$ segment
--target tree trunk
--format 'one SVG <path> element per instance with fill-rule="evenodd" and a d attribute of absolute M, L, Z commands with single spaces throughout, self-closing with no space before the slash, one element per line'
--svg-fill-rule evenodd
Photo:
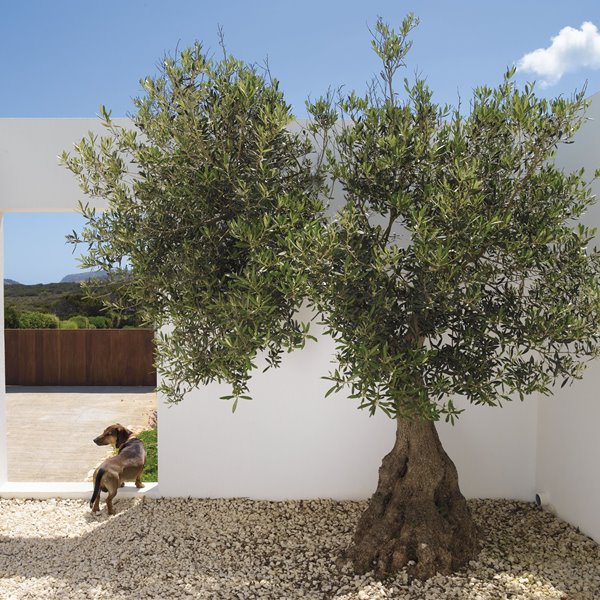
<path fill-rule="evenodd" d="M 360 521 L 346 556 L 352 561 L 357 572 L 362 573 L 372 570 L 380 577 L 393 575 L 407 565 L 409 574 L 420 579 L 426 579 L 438 573 L 448 574 L 463 567 L 476 557 L 478 550 L 478 533 L 465 500 L 459 489 L 456 468 L 442 447 L 434 423 L 429 421 L 408 421 L 398 419 L 396 441 L 393 449 L 383 460 L 379 472 L 378 487 Z"/>

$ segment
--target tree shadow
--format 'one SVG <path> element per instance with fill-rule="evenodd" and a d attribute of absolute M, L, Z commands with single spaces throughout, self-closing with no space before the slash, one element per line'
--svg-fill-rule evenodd
<path fill-rule="evenodd" d="M 65 597 L 96 597 L 101 590 L 101 596 L 124 597 L 159 597 L 168 598 L 170 594 L 164 588 L 166 583 L 175 596 L 179 593 L 188 593 L 185 579 L 173 576 L 178 566 L 172 551 L 173 546 L 167 542 L 168 536 L 161 534 L 151 534 L 153 524 L 146 513 L 145 503 L 139 499 L 117 499 L 115 506 L 117 514 L 111 517 L 107 515 L 104 501 L 100 515 L 96 516 L 82 503 L 81 518 L 86 524 L 87 533 L 71 536 L 67 525 L 64 536 L 42 537 L 14 537 L 0 536 L 0 572 L 4 578 L 22 578 L 45 581 L 48 588 L 44 597 L 51 598 L 66 586 L 70 590 Z M 170 530 L 168 521 L 162 527 L 165 533 Z M 161 554 L 160 564 L 156 559 Z M 8 557 L 19 557 L 16 561 Z"/>

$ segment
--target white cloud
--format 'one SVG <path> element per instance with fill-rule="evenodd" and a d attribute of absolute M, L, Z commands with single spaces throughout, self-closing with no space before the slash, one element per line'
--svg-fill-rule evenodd
<path fill-rule="evenodd" d="M 540 48 L 524 55 L 518 62 L 517 67 L 519 71 L 534 73 L 542 78 L 542 84 L 547 86 L 556 84 L 564 74 L 574 71 L 579 68 L 585 68 L 596 69 L 600 68 L 600 33 L 595 25 L 590 22 L 584 22 L 579 30 L 568 26 L 561 29 L 558 35 L 553 37 L 551 45 L 547 48 Z"/>

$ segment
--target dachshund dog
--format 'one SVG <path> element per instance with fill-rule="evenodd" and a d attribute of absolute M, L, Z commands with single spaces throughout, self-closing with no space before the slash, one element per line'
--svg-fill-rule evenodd
<path fill-rule="evenodd" d="M 99 511 L 100 495 L 100 490 L 107 492 L 106 504 L 109 515 L 114 515 L 112 501 L 117 493 L 119 487 L 123 486 L 125 481 L 134 481 L 137 488 L 145 487 L 140 478 L 146 461 L 146 451 L 143 442 L 139 439 L 128 429 L 117 423 L 106 428 L 102 434 L 93 440 L 96 445 L 111 445 L 118 450 L 118 454 L 110 457 L 103 461 L 94 473 L 94 491 L 89 503 L 93 512 Z"/>

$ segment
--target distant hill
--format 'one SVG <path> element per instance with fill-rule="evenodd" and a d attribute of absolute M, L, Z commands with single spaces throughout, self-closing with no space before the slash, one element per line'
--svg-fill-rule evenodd
<path fill-rule="evenodd" d="M 83 294 L 79 283 L 60 283 L 25 285 L 16 283 L 4 287 L 4 294 L 5 306 L 11 305 L 21 311 L 36 311 L 53 313 L 62 316 L 65 311 L 61 310 L 60 305 L 64 304 L 65 300 L 76 299 L 81 298 Z M 79 310 L 73 314 L 80 314 Z"/>
<path fill-rule="evenodd" d="M 139 326 L 140 319 L 133 309 L 128 310 L 124 315 L 116 316 L 107 311 L 100 300 L 87 297 L 81 287 L 80 282 L 67 282 L 44 284 L 25 285 L 16 283 L 4 286 L 4 294 L 5 308 L 13 307 L 19 312 L 35 311 L 53 314 L 64 320 L 77 316 L 104 316 L 110 318 L 112 327 Z"/>
<path fill-rule="evenodd" d="M 102 271 L 93 271 L 91 272 L 85 272 L 66 275 L 59 283 L 77 283 L 88 280 L 93 278 L 100 279 L 107 279 L 107 274 Z"/>
<path fill-rule="evenodd" d="M 4 285 L 21 285 L 20 283 L 14 280 L 10 279 L 4 279 Z"/>

